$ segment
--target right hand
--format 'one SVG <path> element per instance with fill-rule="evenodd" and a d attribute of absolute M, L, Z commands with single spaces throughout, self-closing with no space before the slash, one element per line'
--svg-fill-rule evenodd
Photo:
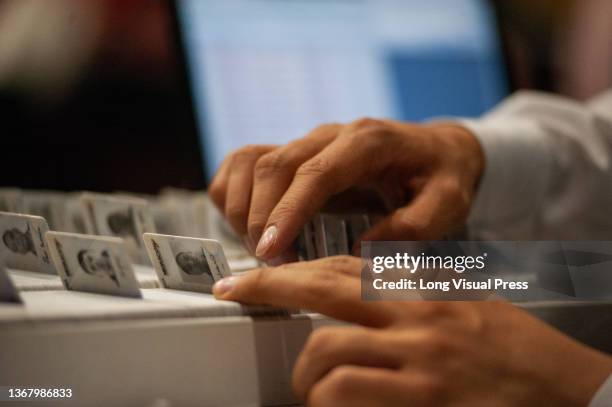
<path fill-rule="evenodd" d="M 484 164 L 484 157 L 479 143 L 467 129 L 453 124 L 417 125 L 388 120 L 361 119 L 346 125 L 332 124 L 319 127 L 306 136 L 284 146 L 260 145 L 243 147 L 229 155 L 222 164 L 209 189 L 212 200 L 225 214 L 230 224 L 253 248 L 257 245 L 256 255 L 265 261 L 275 258 L 289 248 L 302 228 L 325 204 L 331 197 L 354 187 L 374 188 L 394 210 L 363 235 L 361 240 L 437 240 L 461 225 L 467 217 Z"/>
<path fill-rule="evenodd" d="M 293 383 L 297 396 L 309 406 L 371 406 L 404 405 L 430 407 L 549 406 L 586 406 L 597 390 L 612 372 L 612 357 L 590 348 L 564 335 L 510 303 L 499 301 L 368 301 L 361 299 L 363 260 L 347 256 L 337 256 L 311 261 L 257 269 L 223 279 L 216 283 L 212 291 L 218 299 L 261 305 L 309 310 L 358 325 L 322 327 L 312 333 L 294 365 Z"/>

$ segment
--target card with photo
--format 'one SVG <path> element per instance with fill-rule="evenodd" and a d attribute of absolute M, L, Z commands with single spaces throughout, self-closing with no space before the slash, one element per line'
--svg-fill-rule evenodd
<path fill-rule="evenodd" d="M 46 242 L 44 237 L 49 228 L 45 219 L 39 216 L 0 212 L 0 255 L 4 260 L 6 267 L 20 270 L 40 272 L 50 274 L 57 274 L 50 257 Z"/>
<path fill-rule="evenodd" d="M 15 287 L 10 277 L 7 272 L 1 259 L 0 260 L 0 302 L 21 303 L 22 301 L 18 291 Z"/>
<path fill-rule="evenodd" d="M 142 233 L 155 233 L 155 226 L 146 200 L 137 198 L 116 197 L 100 194 L 86 193 L 81 196 L 81 201 L 85 223 L 85 228 L 88 234 L 117 237 L 124 239 L 132 259 L 136 264 L 150 264 L 142 239 Z"/>
<path fill-rule="evenodd" d="M 217 280 L 232 275 L 221 244 L 216 240 L 145 233 L 144 238 L 148 253 L 160 280 L 165 288 L 210 293 L 212 292 L 212 286 Z"/>
<path fill-rule="evenodd" d="M 71 290 L 138 298 L 142 297 L 140 290 L 124 240 L 119 238 L 76 234 L 63 232 L 47 232 L 46 238 L 53 261 L 64 284 L 65 288 Z"/>

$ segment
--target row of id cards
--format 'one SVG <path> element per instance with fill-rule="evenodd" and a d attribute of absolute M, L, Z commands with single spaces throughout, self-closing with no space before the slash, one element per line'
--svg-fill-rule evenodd
<path fill-rule="evenodd" d="M 232 274 L 221 243 L 217 240 L 157 233 L 148 202 L 143 199 L 92 193 L 84 193 L 79 197 L 77 208 L 86 233 L 50 231 L 46 219 L 40 216 L 4 212 L 0 212 L 0 285 L 0 300 L 14 302 L 20 299 L 4 269 L 7 268 L 59 275 L 66 289 L 138 298 L 142 296 L 133 265 L 137 264 L 153 266 L 162 287 L 174 289 L 210 293 L 215 282 Z M 323 257 L 352 253 L 361 236 L 371 225 L 370 216 L 363 214 L 318 214 L 306 225 L 296 241 L 297 252 L 300 260 L 311 260 Z"/>
<path fill-rule="evenodd" d="M 97 229 L 96 233 L 103 234 L 108 227 L 116 236 L 107 236 L 50 231 L 45 219 L 37 216 L 4 212 L 0 212 L 0 302 L 19 302 L 19 295 L 6 272 L 7 268 L 59 275 L 66 289 L 137 298 L 143 297 L 133 267 L 133 263 L 152 264 L 162 287 L 183 290 L 210 293 L 215 282 L 232 274 L 222 247 L 218 240 L 167 235 L 147 231 L 147 218 L 145 210 L 137 200 L 130 202 L 109 201 L 105 198 L 100 201 L 104 211 L 88 198 L 86 202 L 90 204 L 91 224 Z M 120 222 L 107 219 L 119 212 L 123 218 Z M 109 210 L 111 204 L 115 211 Z M 108 224 L 118 222 L 122 225 Z M 99 218 L 106 218 L 105 223 Z"/>

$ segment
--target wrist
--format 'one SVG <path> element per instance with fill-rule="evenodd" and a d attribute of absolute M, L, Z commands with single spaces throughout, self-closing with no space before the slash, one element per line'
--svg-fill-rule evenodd
<path fill-rule="evenodd" d="M 451 123 L 438 123 L 428 125 L 429 128 L 439 135 L 448 152 L 448 156 L 453 157 L 452 165 L 458 167 L 453 169 L 458 170 L 466 179 L 472 189 L 476 190 L 484 171 L 485 165 L 485 158 L 484 151 L 477 137 L 467 128 L 459 124 Z"/>

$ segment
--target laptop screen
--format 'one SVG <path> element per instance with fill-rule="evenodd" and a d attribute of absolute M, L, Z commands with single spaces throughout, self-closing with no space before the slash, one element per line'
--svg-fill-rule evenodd
<path fill-rule="evenodd" d="M 348 122 L 361 117 L 387 118 L 420 121 L 439 116 L 475 116 L 492 107 L 508 92 L 493 9 L 485 0 L 176 0 L 178 17 L 204 156 L 205 171 L 209 180 L 223 159 L 230 151 L 247 144 L 282 144 L 305 135 L 319 124 Z"/>

